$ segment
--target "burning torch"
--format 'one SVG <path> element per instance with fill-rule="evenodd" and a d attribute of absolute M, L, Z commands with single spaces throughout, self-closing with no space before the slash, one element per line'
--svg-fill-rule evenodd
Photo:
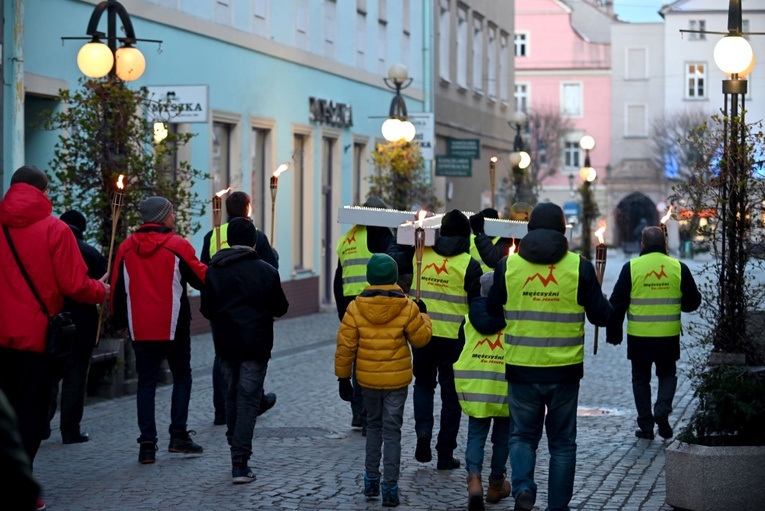
<path fill-rule="evenodd" d="M 124 205 L 125 190 L 124 175 L 120 174 L 116 183 L 116 188 L 113 192 L 111 205 L 112 223 L 112 227 L 110 243 L 107 262 L 107 274 L 111 265 L 117 227 L 121 211 Z M 100 340 L 100 332 L 105 308 L 103 305 L 100 310 L 95 345 L 97 346 Z"/>
<path fill-rule="evenodd" d="M 665 242 L 665 251 L 667 255 L 669 255 L 668 244 L 668 231 L 666 223 L 671 218 L 672 206 L 670 205 L 666 215 L 662 218 L 660 222 L 662 231 L 663 231 Z"/>
<path fill-rule="evenodd" d="M 426 214 L 426 210 L 420 210 L 417 215 L 417 219 L 414 234 L 414 243 L 417 269 L 416 280 L 416 295 L 415 293 L 416 300 L 420 300 L 421 284 L 422 261 L 425 243 L 425 232 L 422 221 Z"/>
<path fill-rule="evenodd" d="M 214 226 L 216 241 L 216 252 L 220 251 L 221 247 L 221 236 L 220 232 L 222 207 L 222 196 L 230 191 L 231 187 L 221 190 L 214 195 L 212 200 L 213 214 Z"/>
<path fill-rule="evenodd" d="M 599 284 L 603 285 L 602 283 L 607 261 L 607 246 L 605 245 L 603 235 L 606 229 L 606 224 L 604 220 L 599 223 L 599 227 L 594 233 L 598 240 L 598 244 L 596 247 L 595 264 L 596 274 Z M 596 325 L 595 329 L 593 355 L 597 355 L 598 347 L 598 340 L 599 330 Z"/>
<path fill-rule="evenodd" d="M 495 206 L 495 169 L 496 163 L 498 159 L 497 156 L 492 156 L 490 159 L 490 165 L 489 172 L 490 178 L 491 206 L 493 210 Z"/>
<path fill-rule="evenodd" d="M 275 208 L 278 183 L 278 178 L 280 174 L 288 170 L 290 163 L 282 163 L 273 174 L 270 180 L 270 186 L 272 202 L 271 215 L 271 234 L 270 241 L 272 247 L 275 247 Z"/>

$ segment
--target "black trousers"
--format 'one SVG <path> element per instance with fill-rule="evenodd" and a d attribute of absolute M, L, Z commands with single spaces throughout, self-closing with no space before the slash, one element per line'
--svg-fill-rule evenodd
<path fill-rule="evenodd" d="M 677 385 L 676 366 L 676 361 L 672 360 L 651 362 L 652 361 L 638 361 L 632 360 L 632 384 L 635 403 L 638 414 L 637 423 L 640 428 L 647 431 L 652 431 L 656 420 L 668 420 L 668 416 L 672 411 L 672 404 Z M 658 379 L 658 389 L 656 401 L 652 411 L 651 380 L 651 367 L 655 363 L 656 367 L 655 372 Z"/>
<path fill-rule="evenodd" d="M 55 369 L 49 405 L 49 420 L 52 420 L 56 412 L 59 389 L 59 382 L 61 385 L 61 397 L 60 430 L 63 437 L 76 437 L 81 433 L 80 425 L 83 415 L 86 394 L 88 373 L 94 345 L 81 346 L 76 344 L 74 349 L 70 355 L 64 359 L 55 361 Z"/>

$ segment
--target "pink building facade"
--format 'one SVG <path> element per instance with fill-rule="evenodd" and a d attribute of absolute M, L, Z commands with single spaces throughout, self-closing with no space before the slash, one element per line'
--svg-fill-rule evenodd
<path fill-rule="evenodd" d="M 582 136 L 591 135 L 597 144 L 590 154 L 591 163 L 599 175 L 594 187 L 596 199 L 601 206 L 601 216 L 606 217 L 605 202 L 606 165 L 611 161 L 611 86 L 610 25 L 613 17 L 584 2 L 577 3 L 577 14 L 561 0 L 516 0 L 515 51 L 515 96 L 517 109 L 530 113 L 539 112 L 558 113 L 570 127 L 560 138 L 560 157 L 555 174 L 542 180 L 538 201 L 548 200 L 561 204 L 577 200 L 577 196 L 572 196 L 571 183 L 576 188 L 580 183 L 579 170 L 584 164 L 585 153 L 578 145 Z M 547 161 L 548 167 L 556 163 Z"/>

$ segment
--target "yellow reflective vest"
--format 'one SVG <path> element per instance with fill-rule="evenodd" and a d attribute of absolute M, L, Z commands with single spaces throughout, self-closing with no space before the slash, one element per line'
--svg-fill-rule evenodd
<path fill-rule="evenodd" d="M 475 235 L 471 234 L 470 239 L 470 255 L 480 263 L 483 273 L 487 273 L 493 269 L 486 264 L 485 264 L 476 246 L 475 241 Z M 492 245 L 496 245 L 496 244 L 499 239 L 499 237 L 493 237 L 492 240 Z"/>
<path fill-rule="evenodd" d="M 421 297 L 426 304 L 429 316 L 432 323 L 433 336 L 453 339 L 457 339 L 460 325 L 469 308 L 466 291 L 464 289 L 466 272 L 472 258 L 468 252 L 452 256 L 441 256 L 430 247 L 425 247 L 423 254 L 421 280 Z M 416 255 L 412 262 L 416 270 Z M 412 287 L 416 287 L 416 281 Z"/>
<path fill-rule="evenodd" d="M 509 410 L 507 401 L 508 391 L 508 384 L 505 378 L 505 344 L 503 340 L 504 333 L 500 331 L 495 334 L 484 335 L 477 331 L 466 314 L 464 327 L 465 339 L 465 344 L 458 360 L 453 366 L 456 390 L 461 408 L 469 416 L 478 418 L 499 417 L 509 417 Z"/>
<path fill-rule="evenodd" d="M 627 334 L 642 337 L 665 337 L 679 335 L 681 331 L 681 267 L 678 261 L 662 253 L 654 252 L 630 260 L 631 287 L 630 302 L 627 312 Z"/>
<path fill-rule="evenodd" d="M 573 365 L 582 363 L 584 358 L 584 308 L 577 303 L 580 256 L 570 252 L 555 264 L 537 264 L 529 262 L 517 255 L 508 256 L 505 280 L 508 298 L 503 311 L 508 325 L 505 330 L 506 354 L 506 363 L 511 365 L 542 368 Z"/>
<path fill-rule="evenodd" d="M 228 222 L 220 225 L 220 237 L 221 241 L 220 245 L 220 249 L 230 248 L 227 239 L 227 232 Z M 217 233 L 217 229 L 212 229 L 212 235 L 210 239 L 210 244 L 209 253 L 211 259 L 218 251 L 217 242 L 218 237 Z"/>
<path fill-rule="evenodd" d="M 372 255 L 367 246 L 367 232 L 365 226 L 358 225 L 353 227 L 342 236 L 338 241 L 336 250 L 342 269 L 342 282 L 343 296 L 356 296 L 360 294 L 368 284 L 366 277 L 366 270 L 367 264 Z"/>

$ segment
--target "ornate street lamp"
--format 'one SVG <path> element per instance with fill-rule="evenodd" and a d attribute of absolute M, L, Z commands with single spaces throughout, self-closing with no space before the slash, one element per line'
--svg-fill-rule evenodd
<path fill-rule="evenodd" d="M 108 75 L 111 81 L 117 78 L 123 81 L 132 81 L 141 77 L 145 70 L 146 61 L 142 53 L 132 45 L 139 41 L 152 42 L 162 44 L 160 40 L 136 39 L 132 22 L 125 7 L 116 0 L 106 0 L 97 4 L 91 16 L 86 32 L 91 40 L 82 47 L 78 53 L 77 59 L 78 67 L 83 74 L 91 78 L 101 78 Z M 98 31 L 99 22 L 104 11 L 107 13 L 107 34 Z M 118 38 L 117 23 L 117 17 L 121 21 L 125 36 Z M 84 39 L 79 37 L 64 37 L 61 39 Z M 117 48 L 117 41 L 121 42 L 121 47 Z M 105 37 L 107 42 L 101 42 Z"/>
<path fill-rule="evenodd" d="M 408 77 L 408 72 L 406 67 L 401 64 L 394 64 L 389 70 L 388 77 L 383 79 L 385 84 L 396 92 L 390 106 L 389 117 L 382 125 L 382 133 L 385 139 L 390 142 L 397 141 L 402 139 L 408 142 L 414 139 L 415 133 L 415 128 L 413 124 L 407 120 L 407 111 L 404 99 L 400 92 L 411 84 L 413 79 Z"/>
<path fill-rule="evenodd" d="M 513 151 L 509 156 L 509 161 L 512 171 L 514 187 L 514 193 L 513 202 L 516 203 L 524 202 L 526 195 L 523 190 L 525 171 L 531 164 L 531 157 L 524 149 L 523 139 L 521 135 L 521 131 L 528 119 L 527 115 L 522 111 L 516 111 L 513 115 L 512 121 L 509 122 L 510 126 L 517 131 L 513 143 Z"/>
<path fill-rule="evenodd" d="M 598 208 L 593 196 L 591 188 L 592 183 L 597 179 L 597 172 L 591 165 L 589 152 L 595 147 L 595 141 L 593 137 L 586 135 L 580 139 L 580 146 L 585 152 L 584 166 L 580 170 L 579 175 L 582 182 L 580 189 L 582 204 L 582 231 L 581 248 L 580 252 L 586 259 L 591 259 L 591 223 L 598 214 Z"/>

